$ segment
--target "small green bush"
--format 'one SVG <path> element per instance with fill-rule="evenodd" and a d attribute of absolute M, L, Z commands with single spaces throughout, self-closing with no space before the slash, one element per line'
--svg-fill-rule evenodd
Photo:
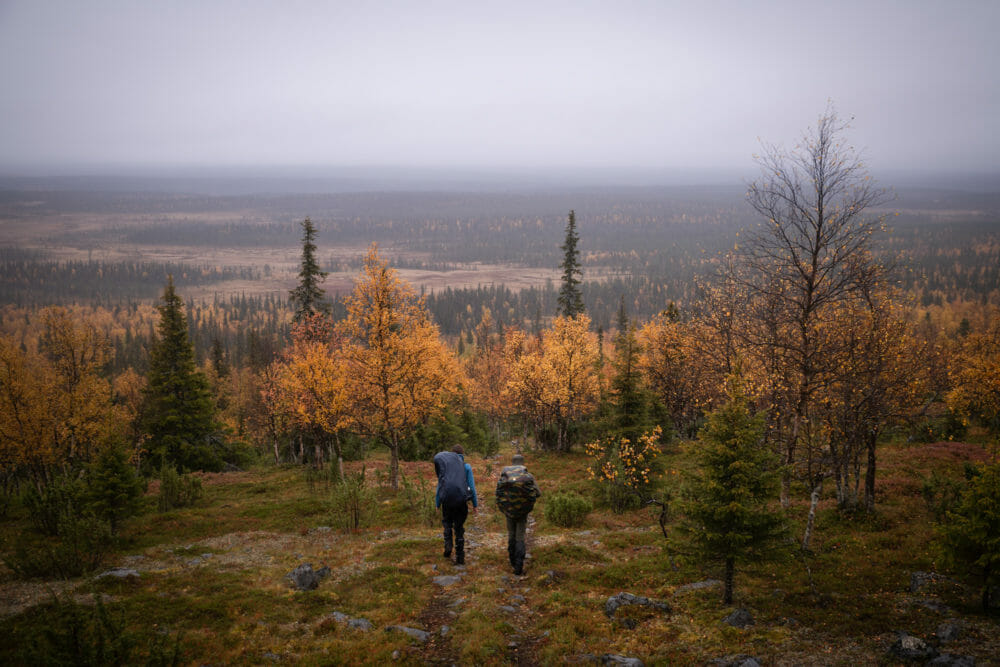
<path fill-rule="evenodd" d="M 146 487 L 145 483 L 138 475 L 133 466 L 129 465 L 127 456 L 121 448 L 113 447 L 105 451 L 89 469 L 86 481 L 87 497 L 90 509 L 99 517 L 109 523 L 112 534 L 116 533 L 121 521 L 137 514 L 141 505 L 141 497 Z"/>
<path fill-rule="evenodd" d="M 87 504 L 85 485 L 77 474 L 66 473 L 57 476 L 40 489 L 31 484 L 22 495 L 22 503 L 28 511 L 35 529 L 43 535 L 58 536 L 60 522 L 65 515 L 80 516 Z"/>
<path fill-rule="evenodd" d="M 6 564 L 20 578 L 51 577 L 71 578 L 91 572 L 99 568 L 113 545 L 113 539 L 109 523 L 88 512 L 83 514 L 64 513 L 59 519 L 55 537 L 42 540 L 33 539 L 27 534 L 21 534 L 15 540 L 12 551 L 5 559 Z"/>
<path fill-rule="evenodd" d="M 417 521 L 432 528 L 439 523 L 439 514 L 435 505 L 435 489 L 431 488 L 426 480 L 419 477 L 415 486 L 405 475 L 401 475 L 401 497 L 407 508 Z"/>
<path fill-rule="evenodd" d="M 587 516 L 593 509 L 592 503 L 587 499 L 574 493 L 557 492 L 546 498 L 544 514 L 546 519 L 557 526 L 566 527 L 576 527 L 583 524 Z"/>
<path fill-rule="evenodd" d="M 164 463 L 160 470 L 160 486 L 158 498 L 158 508 L 161 513 L 172 509 L 190 506 L 196 503 L 203 495 L 201 480 L 188 474 L 179 474 L 173 466 Z"/>

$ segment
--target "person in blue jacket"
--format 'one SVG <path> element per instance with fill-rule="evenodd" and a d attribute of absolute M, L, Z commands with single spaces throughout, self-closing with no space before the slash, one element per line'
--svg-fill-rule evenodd
<path fill-rule="evenodd" d="M 474 512 L 478 512 L 478 500 L 471 465 L 464 462 L 464 449 L 459 445 L 455 445 L 450 452 L 440 452 L 434 456 L 435 469 L 438 479 L 435 503 L 442 512 L 444 547 L 444 558 L 450 558 L 452 551 L 452 538 L 454 534 L 455 564 L 460 565 L 464 564 L 464 523 L 468 515 L 468 501 L 472 501 Z"/>

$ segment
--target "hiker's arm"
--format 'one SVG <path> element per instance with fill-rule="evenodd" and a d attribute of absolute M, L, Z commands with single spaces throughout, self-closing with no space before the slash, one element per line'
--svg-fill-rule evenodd
<path fill-rule="evenodd" d="M 478 499 L 473 475 L 472 470 L 470 465 L 466 464 L 466 477 L 467 485 L 471 493 L 473 506 L 474 508 L 478 508 Z"/>

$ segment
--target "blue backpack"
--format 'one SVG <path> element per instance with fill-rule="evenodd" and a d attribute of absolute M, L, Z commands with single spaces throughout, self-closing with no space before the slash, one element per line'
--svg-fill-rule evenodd
<path fill-rule="evenodd" d="M 443 505 L 457 505 L 464 504 L 468 498 L 468 491 L 464 461 L 459 454 L 449 451 L 443 451 L 435 455 L 433 459 L 438 480 L 438 497 Z"/>

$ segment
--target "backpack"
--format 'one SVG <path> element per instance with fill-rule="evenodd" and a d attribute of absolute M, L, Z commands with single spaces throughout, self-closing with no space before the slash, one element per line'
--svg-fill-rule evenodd
<path fill-rule="evenodd" d="M 531 512 L 534 506 L 536 498 L 534 479 L 523 465 L 504 467 L 496 488 L 496 499 L 498 507 L 504 515 L 512 519 L 521 519 Z"/>
<path fill-rule="evenodd" d="M 464 461 L 460 455 L 454 452 L 444 451 L 435 455 L 433 459 L 438 480 L 438 497 L 443 505 L 451 506 L 463 504 L 468 500 L 468 491 Z"/>

